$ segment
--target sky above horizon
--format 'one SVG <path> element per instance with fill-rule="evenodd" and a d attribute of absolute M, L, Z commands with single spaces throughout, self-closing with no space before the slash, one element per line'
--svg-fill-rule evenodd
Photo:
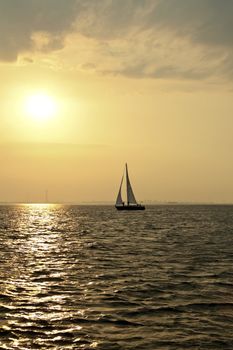
<path fill-rule="evenodd" d="M 218 202 L 233 203 L 233 166 L 231 159 L 233 144 L 233 95 L 233 0 L 227 0 L 23 0 L 0 0 L 0 160 L 1 164 L 0 181 L 0 202 L 11 201 L 44 202 L 47 189 L 50 201 L 80 202 L 85 201 L 115 201 L 125 162 L 128 162 L 131 181 L 137 200 L 205 202 Z"/>

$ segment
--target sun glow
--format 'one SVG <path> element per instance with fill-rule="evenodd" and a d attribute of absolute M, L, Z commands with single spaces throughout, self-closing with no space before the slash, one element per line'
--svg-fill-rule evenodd
<path fill-rule="evenodd" d="M 31 96 L 27 98 L 26 103 L 26 111 L 29 116 L 40 121 L 42 121 L 54 116 L 56 114 L 57 110 L 57 105 L 53 97 L 50 96 L 42 93 L 40 94 L 31 95 Z"/>

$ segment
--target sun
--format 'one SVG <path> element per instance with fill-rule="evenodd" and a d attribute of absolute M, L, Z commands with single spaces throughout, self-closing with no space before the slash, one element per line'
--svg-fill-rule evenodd
<path fill-rule="evenodd" d="M 57 110 L 57 105 L 54 98 L 44 93 L 38 93 L 27 97 L 25 105 L 27 114 L 37 120 L 42 121 L 52 117 L 56 114 Z"/>

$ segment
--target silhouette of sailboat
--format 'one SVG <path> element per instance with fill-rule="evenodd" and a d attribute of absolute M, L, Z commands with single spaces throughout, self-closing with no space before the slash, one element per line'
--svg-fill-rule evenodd
<path fill-rule="evenodd" d="M 126 163 L 124 172 L 122 177 L 118 194 L 115 206 L 117 210 L 145 210 L 145 206 L 142 205 L 138 203 L 137 202 L 133 192 L 132 187 L 130 183 L 128 172 L 128 168 L 127 163 Z M 121 194 L 122 190 L 122 186 L 124 178 L 124 174 L 126 178 L 126 188 L 127 200 L 126 204 L 122 199 L 122 195 Z"/>

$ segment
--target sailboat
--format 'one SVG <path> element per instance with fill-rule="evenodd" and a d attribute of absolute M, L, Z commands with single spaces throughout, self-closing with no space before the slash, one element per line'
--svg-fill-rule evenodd
<path fill-rule="evenodd" d="M 129 178 L 128 172 L 128 168 L 127 163 L 126 163 L 125 167 L 121 181 L 119 190 L 115 206 L 117 210 L 145 210 L 145 206 L 142 205 L 138 203 L 137 202 L 132 189 Z M 122 195 L 121 194 L 122 190 L 122 186 L 124 178 L 124 174 L 126 178 L 126 188 L 127 196 L 127 200 L 126 204 L 122 199 Z"/>

